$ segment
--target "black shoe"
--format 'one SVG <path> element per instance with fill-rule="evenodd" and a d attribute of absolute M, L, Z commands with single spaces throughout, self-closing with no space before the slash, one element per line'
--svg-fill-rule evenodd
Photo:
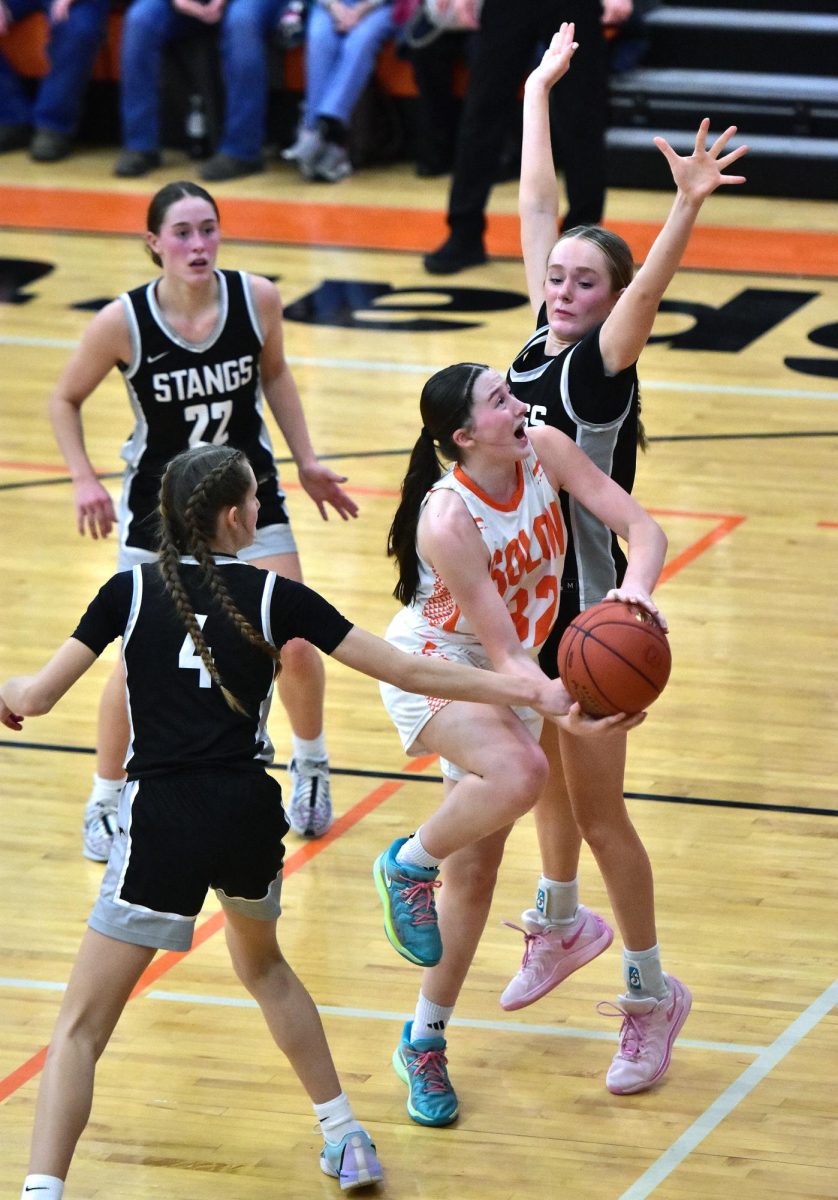
<path fill-rule="evenodd" d="M 28 125 L 8 124 L 0 124 L 0 153 L 8 152 L 24 148 L 29 145 L 31 130 Z"/>
<path fill-rule="evenodd" d="M 159 151 L 145 151 L 123 150 L 119 156 L 114 168 L 113 174 L 118 177 L 131 178 L 143 176 L 161 165 L 161 155 Z"/>
<path fill-rule="evenodd" d="M 219 152 L 202 165 L 199 172 L 202 179 L 209 181 L 226 181 L 259 173 L 264 170 L 264 165 L 261 159 L 250 160 L 233 157 Z"/>
<path fill-rule="evenodd" d="M 36 162 L 56 162 L 64 159 L 70 154 L 73 144 L 73 140 L 69 134 L 45 128 L 40 128 L 35 131 L 29 147 L 30 157 Z"/>
<path fill-rule="evenodd" d="M 426 271 L 432 274 L 453 274 L 470 267 L 484 264 L 489 260 L 481 242 L 465 242 L 456 238 L 452 235 L 439 249 L 425 256 L 423 262 Z"/>

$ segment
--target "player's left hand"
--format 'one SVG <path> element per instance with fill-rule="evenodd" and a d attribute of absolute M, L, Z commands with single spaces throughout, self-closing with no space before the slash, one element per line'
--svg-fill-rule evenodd
<path fill-rule="evenodd" d="M 565 731 L 576 736 L 595 737 L 607 736 L 616 733 L 625 733 L 637 727 L 645 720 L 647 715 L 645 711 L 630 715 L 621 713 L 603 717 L 594 717 L 581 710 L 579 703 L 574 703 L 566 715 L 555 719 L 557 724 Z"/>
<path fill-rule="evenodd" d="M 575 28 L 574 24 L 565 22 L 554 35 L 540 62 L 527 78 L 526 87 L 551 89 L 568 71 L 572 57 L 578 47 L 574 40 Z"/>
<path fill-rule="evenodd" d="M 669 626 L 665 617 L 648 594 L 640 590 L 629 588 L 613 588 L 605 595 L 604 600 L 615 600 L 628 604 L 632 604 L 642 608 L 651 615 L 664 632 L 668 632 Z"/>
<path fill-rule="evenodd" d="M 11 710 L 5 702 L 0 696 L 0 723 L 13 730 L 20 731 L 23 726 L 23 717 L 19 716 L 11 711 Z"/>
<path fill-rule="evenodd" d="M 344 521 L 358 516 L 358 504 L 338 485 L 347 482 L 347 477 L 338 475 L 329 468 L 318 462 L 298 470 L 301 485 L 317 506 L 321 516 L 325 520 L 329 519 L 325 505 L 330 504 Z"/>

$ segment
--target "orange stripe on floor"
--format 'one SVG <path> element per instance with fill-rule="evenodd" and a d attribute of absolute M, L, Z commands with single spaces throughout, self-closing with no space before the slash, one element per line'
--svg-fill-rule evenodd
<path fill-rule="evenodd" d="M 448 233 L 444 215 L 441 211 L 360 205 L 344 205 L 232 198 L 221 202 L 224 231 L 232 239 L 286 244 L 403 251 L 423 253 L 438 246 Z M 700 225 L 694 231 L 682 263 L 685 267 L 770 274 L 838 277 L 838 233 Z M 22 229 L 142 235 L 149 194 L 0 186 L 0 225 Z M 518 216 L 500 214 L 488 216 L 487 245 L 490 254 L 505 257 L 520 256 Z M 643 260 L 659 229 L 658 223 L 613 221 L 607 224 L 628 241 L 638 262 Z"/>
<path fill-rule="evenodd" d="M 304 844 L 286 859 L 282 870 L 285 879 L 319 854 L 402 787 L 406 781 L 398 779 L 384 782 L 337 819 L 324 837 Z M 182 953 L 170 951 L 163 952 L 152 961 L 140 977 L 129 998 L 133 999 L 170 970 L 223 927 L 223 912 L 217 911 L 195 929 L 191 950 Z M 46 1057 L 48 1047 L 43 1046 L 26 1061 L 0 1081 L 0 1103 L 11 1096 L 42 1070 Z M 437 760 L 435 754 L 413 758 L 403 767 L 403 771 L 418 774 Z"/>

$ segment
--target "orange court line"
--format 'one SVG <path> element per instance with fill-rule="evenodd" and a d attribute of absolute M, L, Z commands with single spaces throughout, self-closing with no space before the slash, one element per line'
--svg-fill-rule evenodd
<path fill-rule="evenodd" d="M 402 787 L 406 780 L 390 780 L 380 785 L 335 821 L 324 837 L 305 844 L 284 861 L 283 874 L 285 879 L 319 854 Z M 143 973 L 128 999 L 134 998 L 165 974 L 223 927 L 223 911 L 217 911 L 195 929 L 191 950 L 184 952 L 166 951 L 155 958 Z M 0 1103 L 7 1099 L 41 1071 L 45 1062 L 48 1046 L 43 1046 L 21 1065 L 0 1081 Z M 411 759 L 401 770 L 418 774 L 436 760 L 436 755 L 426 755 Z"/>
<path fill-rule="evenodd" d="M 364 205 L 343 205 L 234 197 L 221 201 L 224 231 L 232 239 L 298 245 L 422 252 L 432 249 L 448 234 L 443 211 Z M 838 233 L 699 225 L 693 232 L 682 263 L 685 267 L 767 274 L 838 277 Z M 105 191 L 0 186 L 0 226 L 22 229 L 142 235 L 149 195 Z M 488 216 L 487 247 L 491 255 L 516 258 L 520 255 L 518 218 L 514 215 L 492 214 Z M 659 229 L 660 223 L 616 220 L 607 225 L 627 239 L 637 261 L 642 261 Z"/>

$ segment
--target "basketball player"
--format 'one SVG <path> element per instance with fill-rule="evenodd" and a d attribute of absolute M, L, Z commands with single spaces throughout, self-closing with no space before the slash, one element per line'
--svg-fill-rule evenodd
<path fill-rule="evenodd" d="M 549 93 L 567 71 L 574 50 L 573 25 L 562 26 L 525 86 L 522 165 L 519 201 L 525 273 L 537 329 L 511 365 L 507 380 L 516 395 L 528 405 L 531 427 L 552 426 L 562 430 L 629 492 L 634 484 L 637 446 L 643 444 L 636 362 L 650 335 L 660 300 L 677 269 L 704 200 L 719 186 L 745 182 L 742 177 L 721 173 L 747 151 L 744 146 L 727 153 L 734 126 L 707 147 L 708 121 L 701 122 L 693 153 L 680 158 L 663 138 L 655 138 L 671 169 L 677 192 L 669 216 L 634 279 L 631 250 L 620 237 L 598 226 L 577 227 L 559 236 L 558 192 L 550 145 Z M 606 1087 L 615 1094 L 637 1093 L 653 1085 L 668 1069 L 672 1044 L 690 1012 L 691 996 L 687 987 L 662 970 L 655 918 L 653 878 L 648 855 L 630 819 L 623 796 L 627 739 L 617 732 L 607 757 L 561 730 L 544 727 L 541 741 L 550 763 L 549 781 L 534 809 L 543 864 L 534 907 L 523 913 L 524 954 L 519 971 L 500 997 L 503 1008 L 516 1010 L 535 1001 L 609 946 L 614 935 L 604 919 L 579 904 L 578 863 L 582 836 L 588 843 L 603 876 L 622 939 L 624 993 L 600 1009 L 622 1019 L 618 1051 L 606 1074 Z M 556 678 L 558 641 L 573 617 L 608 594 L 623 578 L 626 563 L 615 538 L 587 508 L 562 494 L 568 541 L 558 619 L 538 658 L 545 673 Z"/>
<path fill-rule="evenodd" d="M 314 1105 L 325 1138 L 319 1165 L 347 1191 L 383 1178 L 372 1140 L 355 1119 L 339 1083 L 315 1004 L 280 952 L 275 931 L 280 909 L 285 821 L 279 785 L 264 770 L 273 757 L 266 724 L 280 650 L 290 639 L 305 638 L 346 665 L 402 688 L 497 705 L 531 705 L 551 717 L 566 709 L 564 688 L 537 672 L 501 675 L 427 657 L 406 655 L 351 623 L 321 597 L 300 583 L 244 564 L 237 556 L 258 537 L 258 482 L 243 453 L 227 447 L 202 446 L 180 453 L 167 467 L 161 487 L 158 560 L 115 575 L 100 590 L 73 634 L 37 674 L 10 679 L 0 686 L 0 723 L 19 731 L 24 717 L 47 713 L 114 639 L 121 636 L 132 733 L 112 855 L 64 997 L 42 1077 L 23 1199 L 61 1200 L 71 1159 L 91 1110 L 95 1066 L 130 995 L 158 948 L 185 952 L 191 946 L 195 921 L 211 886 L 224 909 L 226 939 L 236 973 L 258 1003 L 277 1045 L 285 1053 Z"/>
<path fill-rule="evenodd" d="M 650 596 L 664 561 L 666 537 L 653 519 L 564 434 L 548 426 L 526 429 L 527 406 L 513 395 L 502 376 L 481 364 L 464 363 L 441 370 L 424 385 L 420 404 L 423 428 L 413 450 L 388 544 L 400 572 L 395 594 L 404 604 L 385 635 L 395 646 L 424 656 L 437 655 L 535 679 L 542 675 L 535 658 L 556 619 L 566 538 L 558 492 L 562 488 L 628 543 L 628 565 L 621 586 L 609 589 L 608 598 L 639 604 L 666 626 Z M 426 967 L 414 1019 L 407 1022 L 393 1060 L 397 1073 L 408 1086 L 408 1113 L 421 1124 L 446 1125 L 456 1117 L 459 1105 L 446 1071 L 444 1031 L 484 928 L 504 844 L 514 821 L 532 806 L 546 780 L 547 760 L 537 743 L 542 723 L 533 712 L 476 706 L 413 696 L 387 684 L 381 693 L 408 753 L 439 753 L 445 782 L 443 803 L 411 836 L 399 838 L 375 861 L 374 874 L 390 942 L 408 960 Z M 607 757 L 613 742 L 640 723 L 645 714 L 592 719 L 567 698 L 567 715 L 558 720 L 571 741 L 588 744 L 591 755 Z M 438 921 L 433 897 L 441 862 L 444 876 Z M 443 476 L 436 453 L 457 464 Z"/>
<path fill-rule="evenodd" d="M 247 560 L 298 581 L 302 574 L 264 414 L 265 401 L 278 424 L 298 468 L 301 483 L 325 518 L 328 503 L 345 519 L 357 516 L 357 506 L 339 485 L 346 481 L 319 462 L 312 447 L 297 388 L 284 354 L 281 303 L 276 287 L 263 277 L 215 268 L 221 235 L 217 205 L 205 190 L 190 182 L 172 182 L 150 200 L 146 239 L 153 262 L 163 270 L 159 278 L 112 301 L 94 318 L 60 378 L 49 408 L 56 436 L 73 478 L 78 528 L 94 537 L 107 536 L 117 518 L 109 495 L 99 481 L 84 446 L 81 406 L 115 365 L 123 374 L 136 425 L 122 452 L 126 465 L 119 510 L 119 570 L 154 559 L 154 515 L 163 464 L 182 448 L 202 443 L 227 444 L 245 450 L 258 477 L 261 506 L 257 539 L 244 553 Z M 279 691 L 292 728 L 290 822 L 295 833 L 313 838 L 324 834 L 332 820 L 327 751 L 323 731 L 324 668 L 315 649 L 304 641 L 294 641 L 285 646 Z M 100 703 L 97 770 L 85 813 L 83 843 L 85 856 L 96 861 L 108 860 L 128 738 L 121 667 L 116 667 Z"/>

